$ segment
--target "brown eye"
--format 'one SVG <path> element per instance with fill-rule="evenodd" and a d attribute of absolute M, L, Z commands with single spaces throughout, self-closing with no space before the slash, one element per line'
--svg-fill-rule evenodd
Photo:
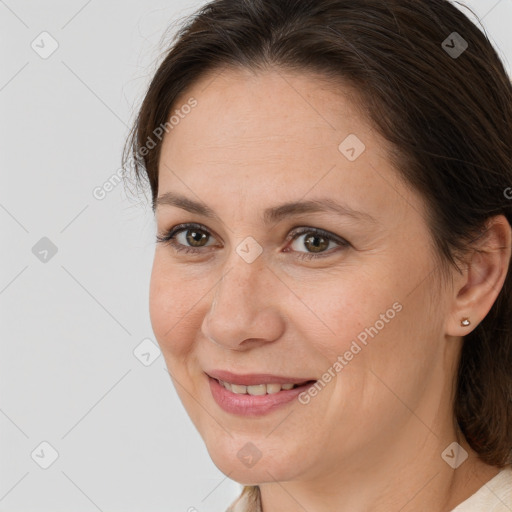
<path fill-rule="evenodd" d="M 203 247 L 207 243 L 209 236 L 204 231 L 196 229 L 189 229 L 185 231 L 186 235 L 186 240 L 191 247 Z"/>
<path fill-rule="evenodd" d="M 303 241 L 305 247 L 312 252 L 322 252 L 329 247 L 329 240 L 322 236 L 317 234 L 313 234 L 304 238 L 304 243 Z"/>
<path fill-rule="evenodd" d="M 207 229 L 191 224 L 180 224 L 157 236 L 156 241 L 158 243 L 170 246 L 178 252 L 191 253 L 203 253 L 203 247 L 205 249 L 214 243 L 215 239 Z"/>
<path fill-rule="evenodd" d="M 301 227 L 290 234 L 292 241 L 288 249 L 284 250 L 288 253 L 291 248 L 299 259 L 308 260 L 316 258 L 325 257 L 332 255 L 337 252 L 347 249 L 350 245 L 348 241 L 339 236 L 324 230 L 318 228 L 306 227 Z"/>
<path fill-rule="evenodd" d="M 309 254 L 321 253 L 326 252 L 327 249 L 346 244 L 342 239 L 339 239 L 333 235 L 325 234 L 316 229 L 309 228 L 295 234 L 291 245 L 294 251 Z"/>

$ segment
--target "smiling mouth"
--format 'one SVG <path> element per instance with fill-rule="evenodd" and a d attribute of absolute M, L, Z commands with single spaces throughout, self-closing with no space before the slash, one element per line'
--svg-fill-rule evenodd
<path fill-rule="evenodd" d="M 254 374 L 238 375 L 228 371 L 214 370 L 212 375 L 207 373 L 211 395 L 218 406 L 226 412 L 240 416 L 257 416 L 264 415 L 293 402 L 297 397 L 317 381 L 313 379 L 306 380 L 300 377 L 280 376 L 269 374 Z"/>
<path fill-rule="evenodd" d="M 229 391 L 235 394 L 245 395 L 260 396 L 267 394 L 275 394 L 284 391 L 290 390 L 298 387 L 302 387 L 316 382 L 314 380 L 310 380 L 300 383 L 285 383 L 281 384 L 277 383 L 260 384 L 252 385 L 245 385 L 235 384 L 218 379 L 214 379 L 222 386 Z"/>

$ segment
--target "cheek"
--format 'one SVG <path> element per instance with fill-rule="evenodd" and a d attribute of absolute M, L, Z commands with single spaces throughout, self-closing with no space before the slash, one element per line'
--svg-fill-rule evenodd
<path fill-rule="evenodd" d="M 372 326 L 379 320 L 378 328 L 386 330 L 387 324 L 381 326 L 380 315 L 389 311 L 388 317 L 396 316 L 392 306 L 399 294 L 394 292 L 390 287 L 375 286 L 376 277 L 359 274 L 358 276 L 334 276 L 330 279 L 324 279 L 307 293 L 303 293 L 304 301 L 313 313 L 307 317 L 320 327 L 327 336 L 314 335 L 314 331 L 311 327 L 307 332 L 311 332 L 309 342 L 317 345 L 317 348 L 334 362 L 338 356 L 350 348 L 352 341 L 359 339 L 364 345 L 366 328 Z M 295 319 L 306 327 L 306 318 L 302 314 Z"/>
<path fill-rule="evenodd" d="M 199 283 L 183 278 L 179 269 L 170 267 L 161 256 L 155 255 L 150 281 L 149 306 L 150 318 L 153 330 L 164 356 L 170 355 L 178 358 L 190 350 L 195 334 L 200 327 L 200 317 L 202 306 L 201 298 L 206 302 L 205 291 L 200 290 Z"/>
<path fill-rule="evenodd" d="M 331 384 L 332 398 L 339 406 L 339 410 L 344 410 L 352 404 L 369 412 L 377 405 L 393 399 L 389 391 L 372 372 L 385 379 L 389 386 L 407 390 L 407 382 L 412 383 L 426 370 L 422 367 L 430 351 L 428 340 L 432 335 L 428 327 L 424 310 L 425 288 L 418 294 L 411 293 L 411 282 L 420 281 L 406 265 L 393 267 L 389 265 L 376 268 L 369 272 L 340 276 L 318 282 L 318 286 L 302 291 L 301 296 L 318 318 L 308 323 L 303 315 L 294 317 L 306 334 L 307 343 L 329 363 L 324 370 L 341 377 L 330 380 L 332 376 L 324 374 Z M 321 331 L 315 332 L 313 325 L 321 327 Z"/>

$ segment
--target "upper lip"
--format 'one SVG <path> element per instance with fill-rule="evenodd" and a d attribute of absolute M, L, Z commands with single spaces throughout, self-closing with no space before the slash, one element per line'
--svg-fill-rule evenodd
<path fill-rule="evenodd" d="M 223 370 L 212 370 L 204 373 L 215 379 L 234 384 L 250 386 L 250 385 L 267 384 L 273 383 L 280 384 L 288 384 L 286 383 L 301 384 L 315 380 L 315 379 L 290 376 L 280 376 L 266 373 L 260 374 L 235 374 L 231 372 Z"/>

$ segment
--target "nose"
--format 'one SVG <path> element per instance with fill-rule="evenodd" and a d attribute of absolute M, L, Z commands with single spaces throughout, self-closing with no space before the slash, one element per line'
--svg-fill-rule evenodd
<path fill-rule="evenodd" d="M 215 287 L 211 305 L 202 322 L 202 333 L 213 342 L 227 349 L 236 350 L 245 350 L 277 340 L 281 337 L 285 327 L 285 321 L 278 308 L 279 300 L 279 281 L 273 273 L 267 268 L 261 256 L 255 262 L 247 263 L 235 253 L 227 265 L 222 277 Z"/>

